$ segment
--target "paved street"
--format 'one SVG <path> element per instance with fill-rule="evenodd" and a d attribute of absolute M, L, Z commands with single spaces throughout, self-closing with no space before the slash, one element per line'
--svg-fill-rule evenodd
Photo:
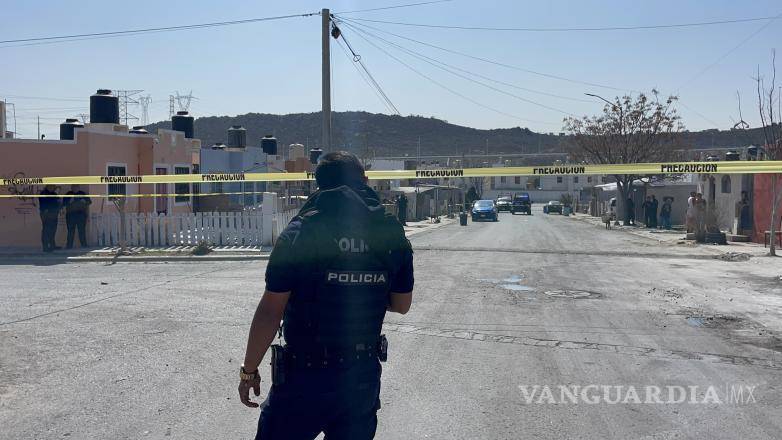
<path fill-rule="evenodd" d="M 385 328 L 390 340 L 390 360 L 384 367 L 379 439 L 542 439 L 778 439 L 782 430 L 782 340 L 782 265 L 778 260 L 754 257 L 748 261 L 723 261 L 709 248 L 659 243 L 620 231 L 609 231 L 573 218 L 543 215 L 538 209 L 533 216 L 502 214 L 499 222 L 449 225 L 414 235 L 416 286 L 413 307 L 408 315 L 387 315 Z M 236 396 L 237 374 L 252 313 L 263 288 L 264 262 L 233 262 L 0 265 L 3 301 L 0 310 L 0 437 L 12 439 L 197 438 L 252 438 L 258 412 L 241 405 Z M 609 403 L 633 387 L 644 402 L 646 389 L 670 387 L 696 390 L 682 403 Z M 561 400 L 560 387 L 586 387 L 590 385 L 613 387 L 607 397 L 599 387 L 598 402 Z M 728 402 L 731 388 L 746 390 L 740 403 Z M 539 394 L 544 387 L 550 388 L 555 404 Z M 719 402 L 705 398 L 710 386 L 718 393 Z"/>

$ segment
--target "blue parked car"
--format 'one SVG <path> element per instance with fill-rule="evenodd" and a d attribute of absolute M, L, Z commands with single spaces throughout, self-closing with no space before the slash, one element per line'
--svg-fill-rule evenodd
<path fill-rule="evenodd" d="M 472 221 L 485 220 L 498 221 L 498 211 L 496 206 L 493 200 L 479 200 L 474 203 L 471 213 Z"/>

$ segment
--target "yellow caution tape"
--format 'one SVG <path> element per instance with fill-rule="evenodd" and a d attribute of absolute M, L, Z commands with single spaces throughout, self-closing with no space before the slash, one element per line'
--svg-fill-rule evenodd
<path fill-rule="evenodd" d="M 727 161 L 723 162 L 684 162 L 662 163 L 540 166 L 482 168 L 453 168 L 416 170 L 367 171 L 366 175 L 370 180 L 389 179 L 393 180 L 404 179 L 453 178 L 508 176 L 623 175 L 687 174 L 691 173 L 700 174 L 726 173 L 731 174 L 772 173 L 782 173 L 782 161 Z M 7 186 L 45 185 L 49 184 L 60 185 L 79 184 L 88 185 L 111 184 L 206 183 L 261 182 L 309 181 L 314 179 L 314 173 L 306 172 L 294 173 L 222 173 L 166 175 L 33 177 L 7 178 L 0 179 L 0 185 Z"/>
<path fill-rule="evenodd" d="M 150 193 L 128 194 L 82 194 L 78 195 L 72 194 L 56 194 L 52 195 L 48 194 L 0 194 L 0 199 L 7 198 L 48 198 L 52 197 L 61 198 L 76 198 L 80 197 L 91 198 L 132 198 L 155 197 L 198 197 L 207 196 L 230 195 L 244 195 L 263 194 L 263 192 L 257 191 L 251 191 L 249 192 L 224 192 L 202 193 L 170 193 L 160 194 Z"/>

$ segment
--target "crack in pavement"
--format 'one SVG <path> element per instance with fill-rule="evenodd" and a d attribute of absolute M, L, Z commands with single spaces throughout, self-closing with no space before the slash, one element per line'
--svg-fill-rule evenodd
<path fill-rule="evenodd" d="M 594 256 L 616 256 L 632 258 L 657 258 L 680 259 L 713 260 L 725 261 L 720 259 L 720 255 L 710 254 L 683 254 L 651 252 L 623 251 L 619 250 L 613 251 L 589 250 L 557 250 L 535 249 L 502 248 L 480 247 L 458 247 L 416 245 L 412 247 L 414 251 L 442 251 L 465 252 L 494 252 L 503 253 L 536 254 L 571 255 Z"/>
<path fill-rule="evenodd" d="M 776 370 L 782 370 L 782 362 L 754 357 L 681 350 L 660 349 L 648 347 L 566 340 L 536 338 L 527 336 L 496 335 L 468 330 L 458 330 L 395 324 L 384 324 L 383 329 L 388 331 L 402 333 L 485 342 L 514 344 L 528 346 L 570 350 L 592 350 L 603 351 L 618 354 L 675 360 L 695 360 L 714 363 L 747 366 L 753 366 Z"/>

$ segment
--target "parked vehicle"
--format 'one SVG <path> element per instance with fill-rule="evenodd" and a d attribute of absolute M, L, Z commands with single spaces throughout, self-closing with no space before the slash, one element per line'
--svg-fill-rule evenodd
<path fill-rule="evenodd" d="M 548 214 L 557 213 L 562 214 L 563 205 L 558 201 L 550 201 L 545 205 L 544 206 L 544 213 Z"/>
<path fill-rule="evenodd" d="M 528 193 L 522 193 L 514 196 L 511 205 L 511 212 L 514 216 L 518 212 L 526 213 L 527 215 L 531 215 L 531 208 L 532 202 Z"/>
<path fill-rule="evenodd" d="M 510 212 L 511 210 L 512 200 L 511 196 L 499 196 L 496 202 L 496 206 L 498 211 L 506 211 Z"/>
<path fill-rule="evenodd" d="M 498 221 L 498 213 L 497 208 L 493 200 L 479 200 L 474 203 L 472 208 L 471 215 L 472 221 L 487 220 Z"/>

